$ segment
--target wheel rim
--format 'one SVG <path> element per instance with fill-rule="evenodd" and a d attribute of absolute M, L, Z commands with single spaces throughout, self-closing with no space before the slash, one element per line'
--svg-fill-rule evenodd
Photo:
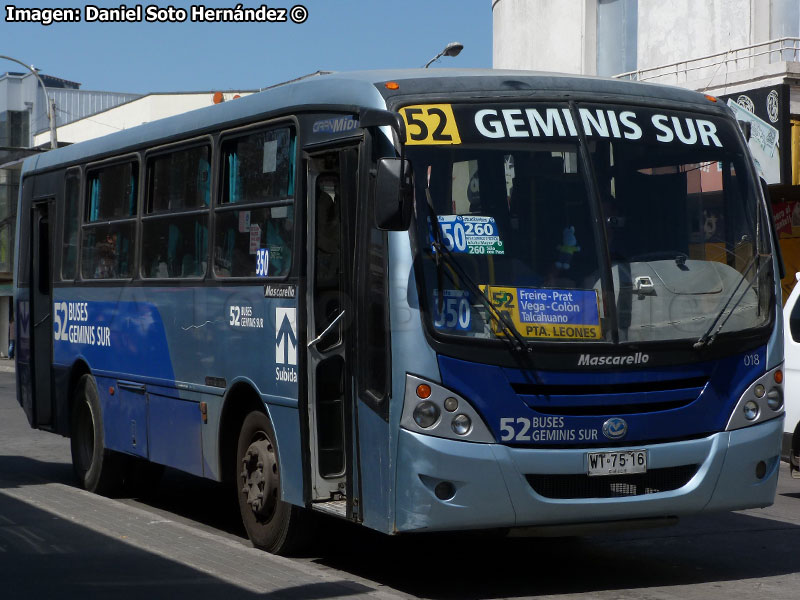
<path fill-rule="evenodd" d="M 278 476 L 277 463 L 273 443 L 262 433 L 261 438 L 251 443 L 242 459 L 242 470 L 240 474 L 242 485 L 241 491 L 257 520 L 261 522 L 269 521 L 275 513 L 278 497 Z"/>

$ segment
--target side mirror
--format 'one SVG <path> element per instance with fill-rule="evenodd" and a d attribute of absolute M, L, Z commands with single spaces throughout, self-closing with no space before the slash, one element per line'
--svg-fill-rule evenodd
<path fill-rule="evenodd" d="M 400 158 L 382 158 L 378 160 L 374 200 L 375 225 L 379 229 L 389 231 L 403 231 L 408 229 L 410 224 L 412 208 L 411 168 L 408 162 Z"/>

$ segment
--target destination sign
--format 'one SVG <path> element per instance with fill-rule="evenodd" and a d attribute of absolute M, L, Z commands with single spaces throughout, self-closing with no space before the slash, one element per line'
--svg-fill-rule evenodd
<path fill-rule="evenodd" d="M 559 340 L 564 339 L 577 339 L 596 340 L 602 338 L 596 290 L 574 290 L 482 286 L 494 307 L 508 316 L 521 335 L 528 338 Z M 492 326 L 495 335 L 505 335 L 499 329 L 497 323 L 493 322 Z"/>
<path fill-rule="evenodd" d="M 400 112 L 406 124 L 406 145 L 454 145 L 479 142 L 568 139 L 577 140 L 580 130 L 588 138 L 605 138 L 635 141 L 714 147 L 723 147 L 717 119 L 703 114 L 610 105 L 581 106 L 573 110 L 564 103 L 533 103 L 516 105 L 502 104 L 446 104 L 414 105 L 401 108 Z"/>

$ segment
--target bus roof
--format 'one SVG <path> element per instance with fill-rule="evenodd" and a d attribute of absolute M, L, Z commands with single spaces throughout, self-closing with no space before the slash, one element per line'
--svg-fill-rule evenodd
<path fill-rule="evenodd" d="M 403 97 L 428 94 L 468 96 L 473 98 L 572 93 L 576 95 L 614 96 L 619 99 L 640 100 L 657 98 L 666 101 L 708 107 L 709 103 L 700 93 L 672 86 L 566 74 L 510 70 L 437 68 L 329 73 L 277 85 L 255 94 L 148 123 L 122 131 L 30 157 L 24 163 L 23 172 L 40 171 L 134 150 L 140 146 L 167 143 L 173 140 L 203 133 L 217 127 L 232 127 L 258 117 L 268 118 L 286 109 L 294 111 L 341 108 L 383 108 L 401 101 Z M 388 81 L 396 81 L 399 85 L 398 90 L 388 90 L 383 84 Z"/>

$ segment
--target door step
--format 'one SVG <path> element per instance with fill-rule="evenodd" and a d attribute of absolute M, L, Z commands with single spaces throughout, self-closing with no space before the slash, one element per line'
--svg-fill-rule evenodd
<path fill-rule="evenodd" d="M 320 502 L 312 504 L 312 508 L 321 512 L 333 515 L 342 518 L 346 518 L 347 508 L 347 504 L 346 500 L 340 500 L 336 501 L 332 501 Z"/>

